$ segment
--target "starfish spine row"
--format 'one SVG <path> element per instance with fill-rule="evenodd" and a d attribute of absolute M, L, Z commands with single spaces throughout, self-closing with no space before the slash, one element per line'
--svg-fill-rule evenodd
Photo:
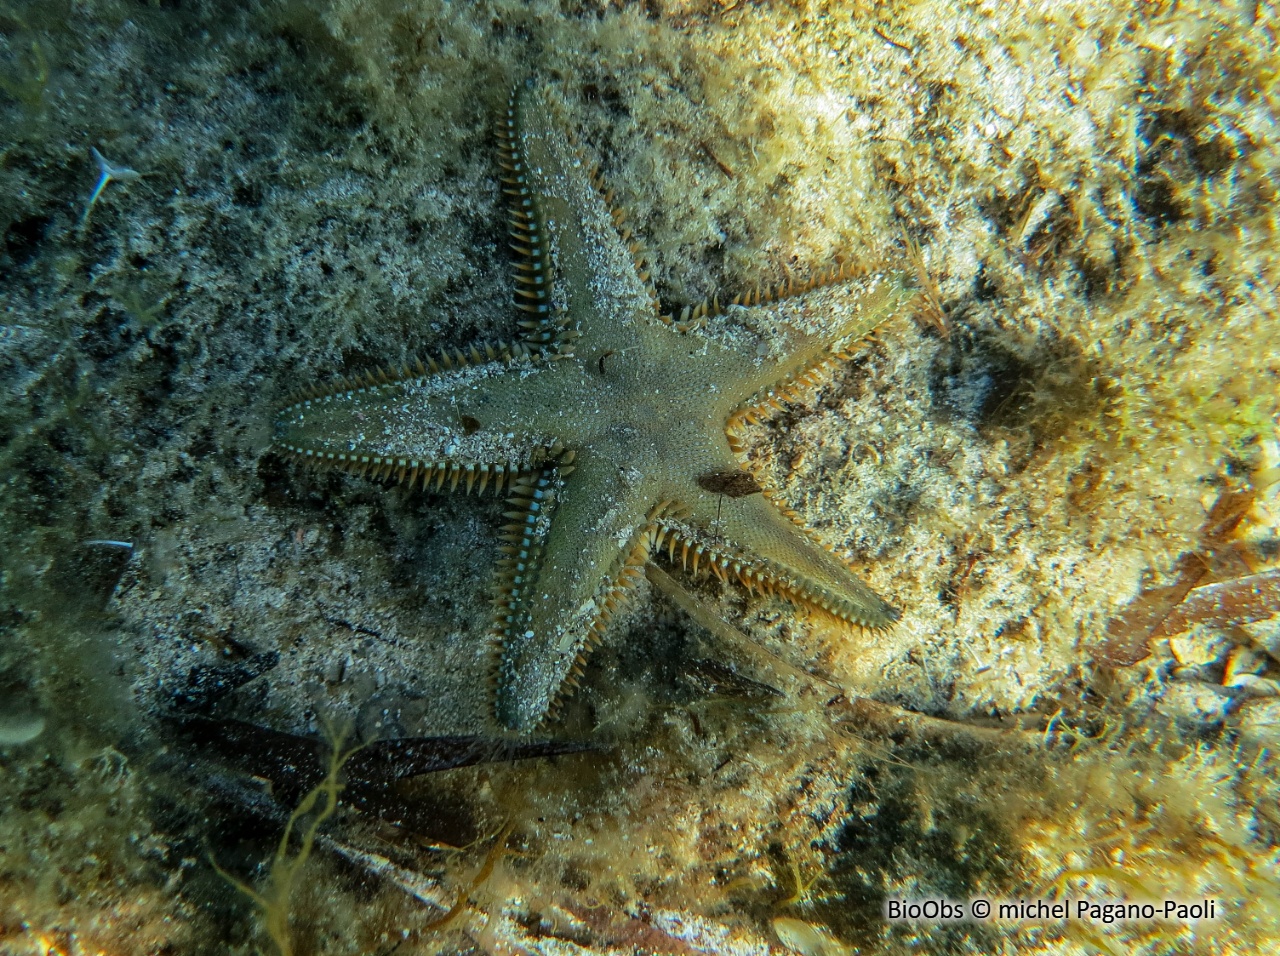
<path fill-rule="evenodd" d="M 724 544 L 704 539 L 692 529 L 670 518 L 660 518 L 657 523 L 654 550 L 659 551 L 663 542 L 667 543 L 667 559 L 674 564 L 678 547 L 681 567 L 695 578 L 711 574 L 722 583 L 737 582 L 753 593 L 782 597 L 799 606 L 822 612 L 843 622 L 868 629 L 881 629 L 896 619 L 897 611 L 889 622 L 868 617 L 864 609 L 855 603 L 805 582 L 795 575 L 765 558 L 739 552 Z"/>
<path fill-rule="evenodd" d="M 647 294 L 654 313 L 662 318 L 657 292 L 652 280 L 652 268 L 649 254 L 643 242 L 634 232 L 629 223 L 626 209 L 614 204 L 615 193 L 606 183 L 598 165 L 590 166 L 589 179 L 608 209 L 614 226 L 632 258 L 634 268 Z"/>
<path fill-rule="evenodd" d="M 496 614 L 496 640 L 499 647 L 522 627 L 526 613 L 522 609 L 524 593 L 537 575 L 545 537 L 545 524 L 553 511 L 561 483 L 573 470 L 574 453 L 554 445 L 549 451 L 550 462 L 534 474 L 522 476 L 513 486 L 506 504 L 511 508 L 503 513 L 508 522 L 502 527 L 500 552 L 502 556 L 498 563 L 494 602 Z"/>
<path fill-rule="evenodd" d="M 769 389 L 734 411 L 726 422 L 725 429 L 731 448 L 738 454 L 746 450 L 741 440 L 740 433 L 744 426 L 758 424 L 774 412 L 785 410 L 789 405 L 802 403 L 807 400 L 813 389 L 828 381 L 831 370 L 841 362 L 850 359 L 854 353 L 850 350 L 843 349 L 825 354 L 811 364 L 803 368 L 786 381 Z"/>
<path fill-rule="evenodd" d="M 510 248 L 514 254 L 515 307 L 531 317 L 518 321 L 524 340 L 535 347 L 555 350 L 575 337 L 568 325 L 568 315 L 554 306 L 550 252 L 545 236 L 546 230 L 534 196 L 529 187 L 528 169 L 518 141 L 518 98 L 514 90 L 508 101 L 505 114 L 497 127 L 499 161 L 503 193 L 508 199 Z"/>
<path fill-rule="evenodd" d="M 314 470 L 335 470 L 358 477 L 404 484 L 411 490 L 416 486 L 424 490 L 440 491 L 447 485 L 449 491 L 455 491 L 461 485 L 465 494 L 484 494 L 491 484 L 493 493 L 498 494 L 509 484 L 513 486 L 530 472 L 531 466 L 513 462 L 508 464 L 464 463 L 453 461 L 422 461 L 411 459 L 343 453 L 324 453 L 284 443 L 278 448 L 288 459 Z"/>
<path fill-rule="evenodd" d="M 418 379 L 497 361 L 510 362 L 536 357 L 541 351 L 521 341 L 510 342 L 500 340 L 475 343 L 465 349 L 444 350 L 398 367 L 379 367 L 349 376 L 340 377 L 321 385 L 308 387 L 293 393 L 287 397 L 282 411 L 286 413 L 326 401 L 343 398 L 402 381 Z"/>
<path fill-rule="evenodd" d="M 838 263 L 801 280 L 789 279 L 782 283 L 758 285 L 746 292 L 737 294 L 724 305 L 719 294 L 708 297 L 696 306 L 685 306 L 678 315 L 673 312 L 660 315 L 662 321 L 682 332 L 697 330 L 705 326 L 708 320 L 724 314 L 730 306 L 750 307 L 773 304 L 864 275 L 866 270 L 852 263 Z"/>

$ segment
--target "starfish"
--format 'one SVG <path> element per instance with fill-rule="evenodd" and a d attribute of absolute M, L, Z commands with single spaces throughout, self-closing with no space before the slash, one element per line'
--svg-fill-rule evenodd
<path fill-rule="evenodd" d="M 481 343 L 295 396 L 279 414 L 276 446 L 284 456 L 308 465 L 427 488 L 508 493 L 495 592 L 495 715 L 507 729 L 524 734 L 543 724 L 582 675 L 583 661 L 662 547 L 695 575 L 710 573 L 869 630 L 890 626 L 900 613 L 863 583 L 839 557 L 804 531 L 802 520 L 742 466 L 740 430 L 823 378 L 824 369 L 911 298 L 902 280 L 837 266 L 805 281 L 756 288 L 722 306 L 718 297 L 677 314 L 663 313 L 649 277 L 648 257 L 558 116 L 550 90 L 527 86 L 512 95 L 499 131 L 503 189 L 509 199 L 521 333 L 509 341 Z M 860 297 L 840 327 L 821 334 L 789 328 L 773 347 L 741 327 L 716 336 L 697 333 L 711 318 L 857 279 Z"/>

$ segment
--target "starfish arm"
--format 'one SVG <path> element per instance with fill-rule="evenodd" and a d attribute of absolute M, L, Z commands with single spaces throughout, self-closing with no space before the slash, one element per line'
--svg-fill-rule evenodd
<path fill-rule="evenodd" d="M 823 376 L 828 365 L 849 356 L 857 343 L 892 318 L 902 313 L 916 296 L 901 274 L 891 273 L 862 277 L 856 280 L 851 301 L 836 311 L 824 329 L 808 331 L 783 323 L 781 340 L 774 354 L 758 358 L 752 371 L 731 383 L 739 404 L 748 407 L 772 404 L 796 387 L 811 384 Z"/>
<path fill-rule="evenodd" d="M 619 601 L 626 586 L 640 573 L 651 536 L 651 520 L 642 491 L 627 484 L 610 456 L 601 454 L 580 458 L 570 480 L 545 483 L 556 499 L 548 520 L 529 511 L 508 513 L 515 523 L 507 526 L 507 552 L 510 559 L 500 573 L 497 606 L 498 658 L 495 705 L 498 719 L 508 728 L 522 733 L 532 731 L 549 713 Z M 524 507 L 533 495 L 518 488 L 512 502 Z"/>
<path fill-rule="evenodd" d="M 618 349 L 627 343 L 628 331 L 640 317 L 657 318 L 652 298 L 633 253 L 615 228 L 617 222 L 596 186 L 596 176 L 558 118 L 558 111 L 545 87 L 525 90 L 513 99 L 512 139 L 522 162 L 520 188 L 528 191 L 540 233 L 539 243 L 551 243 L 548 254 L 554 273 L 554 305 L 563 308 L 578 324 L 574 331 L 587 339 L 609 337 L 609 342 L 596 342 L 596 350 Z M 528 245 L 519 251 L 538 251 Z"/>
<path fill-rule="evenodd" d="M 448 373 L 433 360 L 436 370 L 407 370 L 397 379 L 383 372 L 354 381 L 342 380 L 333 388 L 298 397 L 278 413 L 275 447 L 287 457 L 315 467 L 334 469 L 377 479 L 390 478 L 439 488 L 447 481 L 452 489 L 462 481 L 469 492 L 473 487 L 501 489 L 504 480 L 540 467 L 555 439 L 527 431 L 485 430 L 465 412 L 475 402 L 474 395 L 491 383 L 519 379 L 502 373 L 517 370 L 534 371 L 526 355 L 522 355 L 473 364 L 466 356 L 451 361 Z"/>
<path fill-rule="evenodd" d="M 696 525 L 715 530 L 715 537 L 709 541 L 704 537 L 695 544 L 706 565 L 721 577 L 735 578 L 747 587 L 780 594 L 799 604 L 820 609 L 846 622 L 868 628 L 888 627 L 899 618 L 900 612 L 877 595 L 851 571 L 844 561 L 804 532 L 762 493 L 729 499 L 700 490 L 699 496 L 686 503 L 691 508 L 683 528 Z M 688 538 L 689 532 L 676 525 L 674 534 Z"/>

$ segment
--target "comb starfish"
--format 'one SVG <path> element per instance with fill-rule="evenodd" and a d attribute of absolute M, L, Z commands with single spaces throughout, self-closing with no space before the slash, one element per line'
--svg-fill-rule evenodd
<path fill-rule="evenodd" d="M 844 348 L 900 307 L 909 296 L 896 278 L 861 277 L 861 296 L 839 328 L 822 335 L 792 330 L 771 350 L 747 332 L 716 336 L 690 333 L 724 311 L 717 298 L 676 316 L 660 312 L 642 251 L 556 115 L 548 91 L 528 88 L 513 95 L 498 134 L 516 256 L 516 303 L 525 315 L 520 336 L 508 342 L 479 344 L 395 371 L 383 371 L 294 398 L 279 415 L 277 447 L 287 457 L 311 465 L 428 488 L 509 491 L 496 593 L 496 716 L 508 729 L 527 733 L 546 719 L 565 691 L 577 685 L 584 658 L 660 546 L 694 571 L 731 579 L 864 628 L 885 628 L 899 613 L 853 574 L 843 561 L 802 532 L 800 519 L 742 469 L 737 430 L 819 378 L 824 366 L 845 356 Z M 753 290 L 731 306 L 756 307 L 854 277 L 839 266 L 806 282 Z"/>

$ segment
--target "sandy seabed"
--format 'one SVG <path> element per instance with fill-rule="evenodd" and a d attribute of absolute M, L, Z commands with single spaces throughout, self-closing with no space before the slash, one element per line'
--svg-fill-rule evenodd
<path fill-rule="evenodd" d="M 475 952 L 1265 954 L 1279 946 L 1280 728 L 1280 308 L 1277 6 L 1273 3 L 543 3 L 321 2 L 149 4 L 121 1 L 0 5 L 0 521 L 0 951 L 18 954 Z M 502 503 L 402 490 L 293 468 L 270 450 L 275 409 L 295 390 L 515 329 L 493 126 L 513 85 L 530 76 L 549 86 L 650 252 L 659 296 L 674 307 L 843 263 L 908 275 L 918 300 L 811 393 L 747 433 L 747 461 L 819 535 L 905 613 L 890 632 L 863 635 L 798 612 L 787 603 L 685 580 L 684 602 L 646 584 L 599 651 L 551 737 L 591 743 L 589 753 L 435 773 L 396 790 L 413 819 L 340 809 L 283 897 L 275 894 L 297 844 L 275 859 L 281 823 L 300 796 L 175 731 L 174 706 L 195 669 L 275 662 L 210 712 L 303 736 L 349 725 L 348 740 L 491 733 L 489 579 Z M 889 921 L 887 901 L 1215 901 L 1213 920 L 1068 918 Z M 735 335 L 736 323 L 819 321 L 848 298 L 837 286 L 761 314 L 726 314 L 701 335 Z"/>

